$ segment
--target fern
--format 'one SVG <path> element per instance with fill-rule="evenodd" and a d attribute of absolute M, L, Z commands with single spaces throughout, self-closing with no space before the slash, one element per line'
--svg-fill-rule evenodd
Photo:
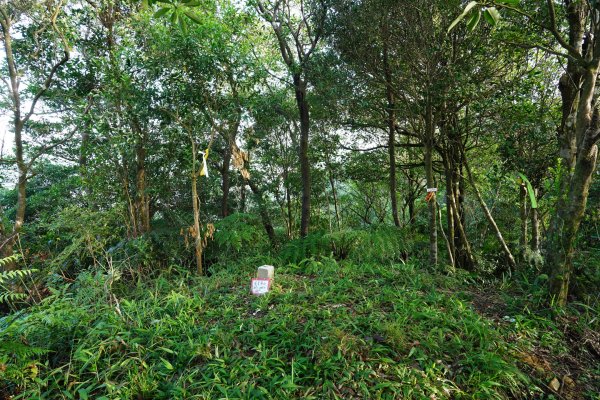
<path fill-rule="evenodd" d="M 20 358 L 30 358 L 36 356 L 40 356 L 45 354 L 49 352 L 49 350 L 44 348 L 30 346 L 19 342 L 11 341 L 0 341 L 0 354 L 4 354 L 13 355 Z"/>
<path fill-rule="evenodd" d="M 6 302 L 13 302 L 19 300 L 25 299 L 27 297 L 24 293 L 4 292 L 0 294 L 0 304 Z"/>
<path fill-rule="evenodd" d="M 19 278 L 22 279 L 30 275 L 37 270 L 33 269 L 28 270 L 20 270 L 4 271 L 0 273 L 0 284 L 2 284 L 8 280 L 11 280 Z"/>
<path fill-rule="evenodd" d="M 8 287 L 4 284 L 8 281 L 12 281 L 30 276 L 30 275 L 37 270 L 33 269 L 25 270 L 20 269 L 16 270 L 4 271 L 0 272 L 0 304 L 7 302 L 13 302 L 27 298 L 26 294 L 22 293 L 14 292 L 10 286 Z M 0 267 L 4 267 L 19 260 L 19 255 L 16 254 L 4 258 L 0 258 Z"/>
<path fill-rule="evenodd" d="M 12 263 L 16 263 L 19 259 L 19 254 L 15 254 L 4 258 L 0 258 L 0 267 L 4 268 L 5 266 L 10 264 Z"/>

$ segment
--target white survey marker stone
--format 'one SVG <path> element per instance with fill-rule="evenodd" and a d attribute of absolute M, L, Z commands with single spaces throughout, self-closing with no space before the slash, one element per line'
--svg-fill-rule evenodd
<path fill-rule="evenodd" d="M 274 266 L 270 265 L 263 265 L 258 268 L 257 275 L 258 278 L 269 279 L 273 279 L 274 277 Z"/>

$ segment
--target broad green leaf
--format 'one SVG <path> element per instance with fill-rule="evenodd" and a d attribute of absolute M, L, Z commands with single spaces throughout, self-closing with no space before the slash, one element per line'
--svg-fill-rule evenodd
<path fill-rule="evenodd" d="M 154 18 L 159 18 L 163 16 L 172 9 L 168 7 L 164 7 L 160 9 L 154 14 Z"/>
<path fill-rule="evenodd" d="M 461 14 L 452 22 L 447 31 L 450 32 L 458 23 L 464 19 L 464 17 L 479 3 L 476 1 L 472 1 L 467 4 L 467 5 Z"/>
<path fill-rule="evenodd" d="M 494 7 L 491 7 L 487 9 L 487 10 L 494 21 L 493 25 L 495 26 L 500 20 L 501 18 L 499 11 Z"/>
<path fill-rule="evenodd" d="M 521 0 L 499 0 L 498 3 L 507 5 L 514 6 L 519 5 L 520 1 Z"/>
<path fill-rule="evenodd" d="M 198 24 L 202 24 L 202 21 L 194 12 L 190 11 L 185 11 L 185 15 L 189 18 L 194 22 Z"/>
<path fill-rule="evenodd" d="M 181 32 L 187 33 L 187 26 L 186 19 L 184 18 L 178 18 L 180 29 L 183 31 Z"/>
<path fill-rule="evenodd" d="M 483 11 L 484 19 L 485 19 L 487 23 L 493 26 L 495 26 L 496 23 L 494 19 L 491 15 L 489 11 L 489 9 L 487 9 Z"/>
<path fill-rule="evenodd" d="M 530 182 L 525 175 L 521 173 L 517 173 L 521 180 L 526 183 L 528 193 L 530 198 L 531 206 L 531 207 L 535 209 L 538 208 L 537 200 L 536 199 L 534 190 Z"/>
<path fill-rule="evenodd" d="M 477 26 L 479 24 L 481 17 L 481 12 L 479 9 L 477 12 L 473 13 L 467 24 L 467 26 L 468 30 L 472 32 Z"/>

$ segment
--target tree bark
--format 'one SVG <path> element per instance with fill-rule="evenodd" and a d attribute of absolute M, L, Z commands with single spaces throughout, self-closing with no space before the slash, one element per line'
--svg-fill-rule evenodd
<path fill-rule="evenodd" d="M 231 147 L 227 144 L 224 151 L 223 162 L 221 170 L 222 183 L 221 187 L 222 191 L 221 206 L 221 217 L 224 218 L 229 215 L 229 206 L 228 208 L 230 185 L 230 175 L 231 151 Z"/>
<path fill-rule="evenodd" d="M 229 215 L 229 202 L 230 180 L 230 168 L 232 153 L 232 147 L 235 143 L 241 120 L 242 109 L 236 82 L 233 75 L 233 72 L 228 68 L 227 73 L 227 77 L 236 106 L 235 118 L 233 122 L 226 138 L 226 143 L 224 152 L 223 163 L 221 170 L 222 176 L 222 185 L 221 216 L 223 219 Z"/>
<path fill-rule="evenodd" d="M 433 112 L 431 104 L 427 104 L 426 110 L 425 121 L 424 159 L 427 188 L 435 188 L 435 183 L 433 171 L 433 153 L 435 126 L 433 119 Z M 429 262 L 431 266 L 436 266 L 438 262 L 437 229 L 437 216 L 436 207 L 437 203 L 434 195 L 433 199 L 428 202 L 429 220 Z"/>
<path fill-rule="evenodd" d="M 454 215 L 450 204 L 453 200 L 454 195 L 453 190 L 453 184 L 452 179 L 451 172 L 447 166 L 448 162 L 446 160 L 444 164 L 446 169 L 445 173 L 446 177 L 446 209 L 447 207 L 446 218 L 447 226 L 449 242 L 449 250 L 451 257 L 455 260 L 455 264 L 458 265 L 458 261 L 456 258 L 456 249 L 455 244 L 456 230 L 454 220 Z"/>
<path fill-rule="evenodd" d="M 198 162 L 196 144 L 192 135 L 191 132 L 189 134 L 190 138 L 192 153 L 191 189 L 192 193 L 192 201 L 194 222 L 192 235 L 194 240 L 194 252 L 197 272 L 200 276 L 204 275 L 204 271 L 202 263 L 203 247 L 200 222 L 200 200 L 198 195 L 197 182 L 200 172 L 200 168 L 197 167 Z"/>
<path fill-rule="evenodd" d="M 537 208 L 531 208 L 530 219 L 531 217 L 531 238 L 530 247 L 533 252 L 539 252 L 540 248 L 540 226 L 538 210 Z M 535 190 L 536 199 L 538 194 L 537 189 L 533 189 Z"/>
<path fill-rule="evenodd" d="M 288 175 L 287 170 L 285 174 L 286 196 L 287 218 L 287 236 L 290 241 L 293 237 L 293 218 L 292 201 L 290 184 L 288 180 Z"/>
<path fill-rule="evenodd" d="M 442 217 L 441 210 L 438 206 L 439 228 L 443 238 L 446 244 L 447 249 L 450 263 L 453 269 L 457 267 L 456 266 L 452 245 L 451 242 L 448 237 L 444 231 L 442 223 L 443 218 Z"/>
<path fill-rule="evenodd" d="M 196 263 L 197 272 L 200 276 L 204 275 L 204 272 L 202 264 L 203 247 L 202 242 L 200 224 L 200 202 L 198 194 L 197 185 L 197 176 L 194 172 L 191 179 L 194 222 L 193 232 L 194 240 L 194 251 Z"/>
<path fill-rule="evenodd" d="M 389 185 L 392 215 L 395 226 L 400 227 L 400 221 L 398 213 L 397 194 L 396 162 L 395 139 L 396 118 L 395 111 L 395 102 L 392 85 L 392 76 L 388 58 L 389 44 L 387 30 L 387 21 L 383 23 L 382 33 L 383 39 L 383 64 L 385 80 L 387 105 L 388 140 L 389 172 Z"/>
<path fill-rule="evenodd" d="M 464 256 L 467 261 L 463 264 L 458 265 L 463 268 L 468 270 L 472 270 L 477 263 L 477 261 L 473 253 L 464 228 L 459 211 L 452 197 L 450 204 L 451 211 L 453 214 L 457 223 L 458 232 L 462 236 L 464 245 Z"/>
<path fill-rule="evenodd" d="M 245 179 L 248 185 L 254 194 L 259 207 L 259 212 L 264 227 L 270 242 L 273 247 L 276 245 L 276 238 L 274 230 L 266 205 L 264 201 L 262 192 L 258 186 L 256 185 L 254 181 L 250 179 Z"/>
<path fill-rule="evenodd" d="M 246 211 L 246 184 L 244 180 L 242 180 L 242 182 L 240 186 L 240 206 L 239 208 L 241 213 L 245 213 Z"/>
<path fill-rule="evenodd" d="M 415 203 L 418 197 L 417 194 L 420 186 L 416 183 L 416 188 L 412 187 L 414 186 L 412 179 L 409 178 L 409 190 L 406 197 L 406 202 L 408 209 L 408 220 L 409 224 L 414 225 L 416 220 Z"/>
<path fill-rule="evenodd" d="M 548 253 L 546 259 L 550 274 L 549 288 L 556 305 L 564 306 L 567 300 L 571 275 L 573 271 L 573 263 L 574 245 L 580 224 L 584 214 L 586 206 L 593 175 L 596 168 L 598 148 L 587 135 L 577 158 L 577 162 L 568 189 L 563 207 L 557 209 L 548 234 Z M 594 119 L 598 119 L 597 110 Z"/>
<path fill-rule="evenodd" d="M 307 84 L 302 78 L 300 74 L 294 73 L 293 78 L 295 91 L 295 95 L 300 117 L 300 141 L 299 156 L 301 175 L 302 189 L 301 224 L 300 235 L 303 237 L 307 236 L 309 231 L 311 203 L 311 188 L 310 167 L 308 154 L 309 140 L 309 128 L 310 124 L 309 113 L 309 107 L 306 95 Z"/>
<path fill-rule="evenodd" d="M 521 254 L 525 254 L 527 249 L 528 243 L 528 219 L 527 204 L 528 198 L 527 187 L 525 184 L 521 184 L 519 189 L 520 211 L 520 239 L 519 241 Z"/>
<path fill-rule="evenodd" d="M 334 206 L 335 218 L 336 222 L 336 226 L 339 231 L 341 224 L 338 202 L 337 193 L 337 192 L 335 184 L 335 180 L 333 175 L 333 171 L 329 168 L 328 174 L 330 186 L 331 186 L 333 200 Z"/>

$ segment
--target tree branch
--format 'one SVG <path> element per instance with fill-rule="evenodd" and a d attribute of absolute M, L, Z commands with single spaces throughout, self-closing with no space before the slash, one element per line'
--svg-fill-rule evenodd
<path fill-rule="evenodd" d="M 54 79 L 54 77 L 57 72 L 63 65 L 67 63 L 70 57 L 68 50 L 65 50 L 64 54 L 60 61 L 53 66 L 42 87 L 36 94 L 33 99 L 29 110 L 22 120 L 23 124 L 27 122 L 33 114 L 37 103 L 41 97 L 49 88 Z"/>
<path fill-rule="evenodd" d="M 547 0 L 547 3 L 549 11 L 550 21 L 551 25 L 546 29 L 549 29 L 552 34 L 563 48 L 568 51 L 570 55 L 580 62 L 585 62 L 584 57 L 572 46 L 564 39 L 558 30 L 556 22 L 556 15 L 553 0 Z"/>

